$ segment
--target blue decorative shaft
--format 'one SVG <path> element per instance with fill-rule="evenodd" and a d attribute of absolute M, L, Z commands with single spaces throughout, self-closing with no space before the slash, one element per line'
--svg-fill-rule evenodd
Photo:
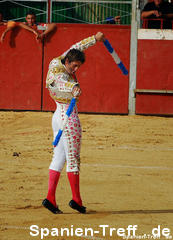
<path fill-rule="evenodd" d="M 72 98 L 72 99 L 68 108 L 66 112 L 66 114 L 69 118 L 71 114 L 76 103 L 76 98 Z"/>
<path fill-rule="evenodd" d="M 118 66 L 124 75 L 128 75 L 128 70 L 127 70 L 117 54 L 113 48 L 108 40 L 106 39 L 104 42 L 104 44 L 107 49 L 113 58 L 115 62 Z"/>
<path fill-rule="evenodd" d="M 58 144 L 62 135 L 64 129 L 68 121 L 68 119 L 70 116 L 73 110 L 76 103 L 76 98 L 72 98 L 72 99 L 68 108 L 66 112 L 66 115 L 64 120 L 63 125 L 61 128 L 60 130 L 59 128 L 58 134 L 57 134 L 53 143 L 53 144 L 55 148 Z"/>

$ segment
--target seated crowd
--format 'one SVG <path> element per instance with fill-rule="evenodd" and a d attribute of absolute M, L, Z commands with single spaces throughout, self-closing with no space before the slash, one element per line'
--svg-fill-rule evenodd
<path fill-rule="evenodd" d="M 158 29 L 173 29 L 173 0 L 169 2 L 165 0 L 148 0 L 148 2 L 144 7 L 141 14 L 141 17 L 143 21 L 143 27 L 145 28 Z M 7 26 L 5 30 L 2 34 L 0 38 L 0 41 L 3 42 L 7 33 L 8 32 L 12 30 L 16 27 L 19 26 L 17 27 L 23 28 L 31 32 L 35 35 L 37 41 L 41 41 L 49 35 L 49 33 L 53 32 L 56 28 L 56 24 L 55 23 L 45 24 L 41 24 L 37 23 L 36 19 L 36 15 L 32 12 L 28 12 L 26 15 L 25 21 L 24 23 L 12 21 L 6 21 L 3 19 L 3 15 L 0 11 L 0 26 L 5 25 Z M 120 16 L 114 16 L 116 17 L 112 17 L 106 18 L 106 23 L 111 24 L 120 24 L 121 18 Z M 40 34 L 39 30 L 43 30 Z"/>
<path fill-rule="evenodd" d="M 143 27 L 146 28 L 157 29 L 161 28 L 166 29 L 172 29 L 173 23 L 173 0 L 169 3 L 168 1 L 160 0 L 155 0 L 151 1 L 151 0 L 144 6 L 144 8 L 142 11 L 141 17 L 143 21 Z"/>
<path fill-rule="evenodd" d="M 4 40 L 7 33 L 12 30 L 17 26 L 25 29 L 31 32 L 36 35 L 35 36 L 37 41 L 42 41 L 49 33 L 53 32 L 56 28 L 56 23 L 44 24 L 37 23 L 35 13 L 31 12 L 29 12 L 26 14 L 25 21 L 24 23 L 12 21 L 8 21 L 8 22 L 3 20 L 3 15 L 0 11 L 0 25 L 5 25 L 7 26 L 5 30 L 2 34 L 0 38 L 1 43 L 3 43 Z M 121 17 L 119 16 L 114 16 L 116 17 L 112 17 L 106 18 L 105 22 L 109 24 L 118 24 L 118 26 L 121 22 Z M 41 33 L 37 30 L 43 30 Z"/>
<path fill-rule="evenodd" d="M 53 32 L 56 28 L 56 24 L 55 23 L 45 24 L 40 24 L 36 22 L 36 15 L 32 12 L 28 12 L 26 15 L 26 19 L 25 17 L 26 22 L 22 23 L 13 21 L 8 21 L 8 22 L 3 20 L 3 15 L 4 14 L 0 13 L 0 25 L 5 25 L 7 26 L 5 30 L 2 34 L 0 38 L 0 41 L 3 42 L 7 33 L 18 26 L 18 27 L 23 28 L 31 32 L 35 35 L 37 41 L 41 41 L 49 35 L 49 33 Z M 40 34 L 40 31 L 39 30 L 43 30 Z"/>

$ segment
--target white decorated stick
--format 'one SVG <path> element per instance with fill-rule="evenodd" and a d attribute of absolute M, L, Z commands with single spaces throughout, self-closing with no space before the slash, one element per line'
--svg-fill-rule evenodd
<path fill-rule="evenodd" d="M 103 42 L 105 46 L 113 58 L 115 62 L 118 66 L 124 75 L 128 75 L 128 71 L 125 67 L 121 60 L 120 59 L 118 55 L 113 48 L 110 43 L 106 38 L 104 42 Z"/>

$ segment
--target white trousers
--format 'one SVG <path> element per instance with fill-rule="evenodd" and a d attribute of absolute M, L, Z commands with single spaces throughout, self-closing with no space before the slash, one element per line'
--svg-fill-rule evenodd
<path fill-rule="evenodd" d="M 69 116 L 68 122 L 64 130 L 60 140 L 58 144 L 54 149 L 52 161 L 49 168 L 50 169 L 61 172 L 64 166 L 64 165 L 66 161 L 66 171 L 69 172 L 78 172 L 80 169 L 80 157 L 81 135 L 81 128 L 80 121 L 78 115 L 77 107 L 75 105 L 73 112 L 72 111 L 70 118 Z M 70 104 L 67 104 L 57 103 L 57 108 L 53 115 L 52 120 L 52 124 L 54 139 L 62 125 L 66 111 L 69 105 Z"/>

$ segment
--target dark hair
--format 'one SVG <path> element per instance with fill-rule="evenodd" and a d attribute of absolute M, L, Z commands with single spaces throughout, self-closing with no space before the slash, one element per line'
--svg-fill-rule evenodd
<path fill-rule="evenodd" d="M 28 15 L 32 15 L 36 17 L 36 14 L 33 12 L 31 11 L 26 13 L 26 18 Z"/>
<path fill-rule="evenodd" d="M 67 58 L 69 62 L 69 63 L 75 61 L 79 61 L 83 64 L 85 61 L 85 54 L 81 51 L 77 49 L 71 49 L 61 61 L 64 65 Z"/>

